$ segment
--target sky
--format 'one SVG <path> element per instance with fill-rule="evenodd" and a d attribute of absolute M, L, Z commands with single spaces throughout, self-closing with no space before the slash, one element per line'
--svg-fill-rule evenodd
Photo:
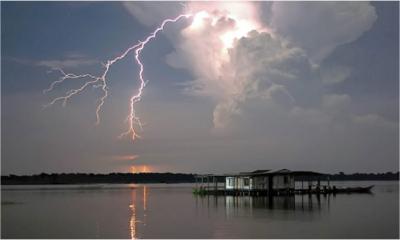
<path fill-rule="evenodd" d="M 20 174 L 88 172 L 98 173 L 151 171 L 158 172 L 220 173 L 268 169 L 312 170 L 328 173 L 379 172 L 398 171 L 399 167 L 399 6 L 398 2 L 195 2 L 185 4 L 174 2 L 1 2 L 1 174 Z M 114 58 L 139 41 L 144 39 L 166 18 L 174 18 L 180 14 L 191 14 L 173 23 L 168 23 L 160 33 L 145 46 L 140 55 L 144 68 L 145 87 L 140 101 L 134 105 L 135 114 L 142 120 L 142 129 L 135 125 L 135 129 L 140 137 L 133 141 L 128 137 L 118 138 L 129 126 L 130 99 L 140 88 L 139 68 L 133 51 L 111 67 L 107 76 L 108 96 L 100 111 L 100 124 L 96 125 L 96 108 L 102 95 L 101 89 L 92 85 L 69 100 L 65 106 L 60 102 L 44 107 L 55 98 L 65 95 L 69 90 L 78 88 L 90 79 L 69 79 L 45 94 L 42 92 L 62 76 L 57 67 L 68 73 L 101 75 L 108 60 Z"/>

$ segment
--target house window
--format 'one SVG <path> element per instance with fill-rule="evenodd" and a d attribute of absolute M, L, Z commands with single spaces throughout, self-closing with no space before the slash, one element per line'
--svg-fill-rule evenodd
<path fill-rule="evenodd" d="M 249 178 L 245 178 L 244 181 L 244 186 L 249 186 L 250 184 L 250 179 Z"/>
<path fill-rule="evenodd" d="M 228 186 L 233 186 L 233 179 L 232 178 L 228 178 Z"/>
<path fill-rule="evenodd" d="M 284 176 L 284 184 L 288 184 L 288 176 Z"/>

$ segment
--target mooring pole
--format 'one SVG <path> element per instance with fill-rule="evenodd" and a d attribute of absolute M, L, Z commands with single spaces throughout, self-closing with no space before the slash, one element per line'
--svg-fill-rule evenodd
<path fill-rule="evenodd" d="M 327 176 L 327 182 L 329 188 L 330 186 L 330 178 L 331 177 Z"/>

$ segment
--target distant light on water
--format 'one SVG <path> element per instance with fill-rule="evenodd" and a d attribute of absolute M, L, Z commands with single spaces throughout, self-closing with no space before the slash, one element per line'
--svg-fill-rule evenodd
<path fill-rule="evenodd" d="M 141 224 L 142 227 L 146 226 L 146 220 L 147 212 L 146 214 L 147 206 L 147 186 L 143 186 L 142 191 L 143 197 L 142 201 L 143 201 L 141 205 L 140 203 L 138 209 L 137 206 L 137 190 L 139 189 L 132 189 L 131 199 L 131 203 L 129 207 L 131 211 L 131 215 L 129 221 L 129 229 L 130 239 L 135 239 L 139 238 L 137 234 L 141 231 L 138 231 L 138 224 Z M 140 206 L 143 206 L 142 211 L 140 211 Z"/>
<path fill-rule="evenodd" d="M 136 192 L 134 191 L 132 191 L 132 204 L 130 205 L 129 206 L 131 210 L 132 211 L 131 216 L 129 223 L 130 233 L 130 238 L 132 239 L 136 239 L 136 221 L 137 223 L 136 216 L 136 209 L 135 205 L 136 197 Z"/>

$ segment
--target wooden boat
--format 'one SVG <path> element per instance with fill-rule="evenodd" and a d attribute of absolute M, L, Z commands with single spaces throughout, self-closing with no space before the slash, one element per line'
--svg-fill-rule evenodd
<path fill-rule="evenodd" d="M 333 190 L 333 192 L 338 193 L 370 193 L 372 188 L 375 186 L 373 185 L 366 187 L 355 187 L 339 188 Z"/>

